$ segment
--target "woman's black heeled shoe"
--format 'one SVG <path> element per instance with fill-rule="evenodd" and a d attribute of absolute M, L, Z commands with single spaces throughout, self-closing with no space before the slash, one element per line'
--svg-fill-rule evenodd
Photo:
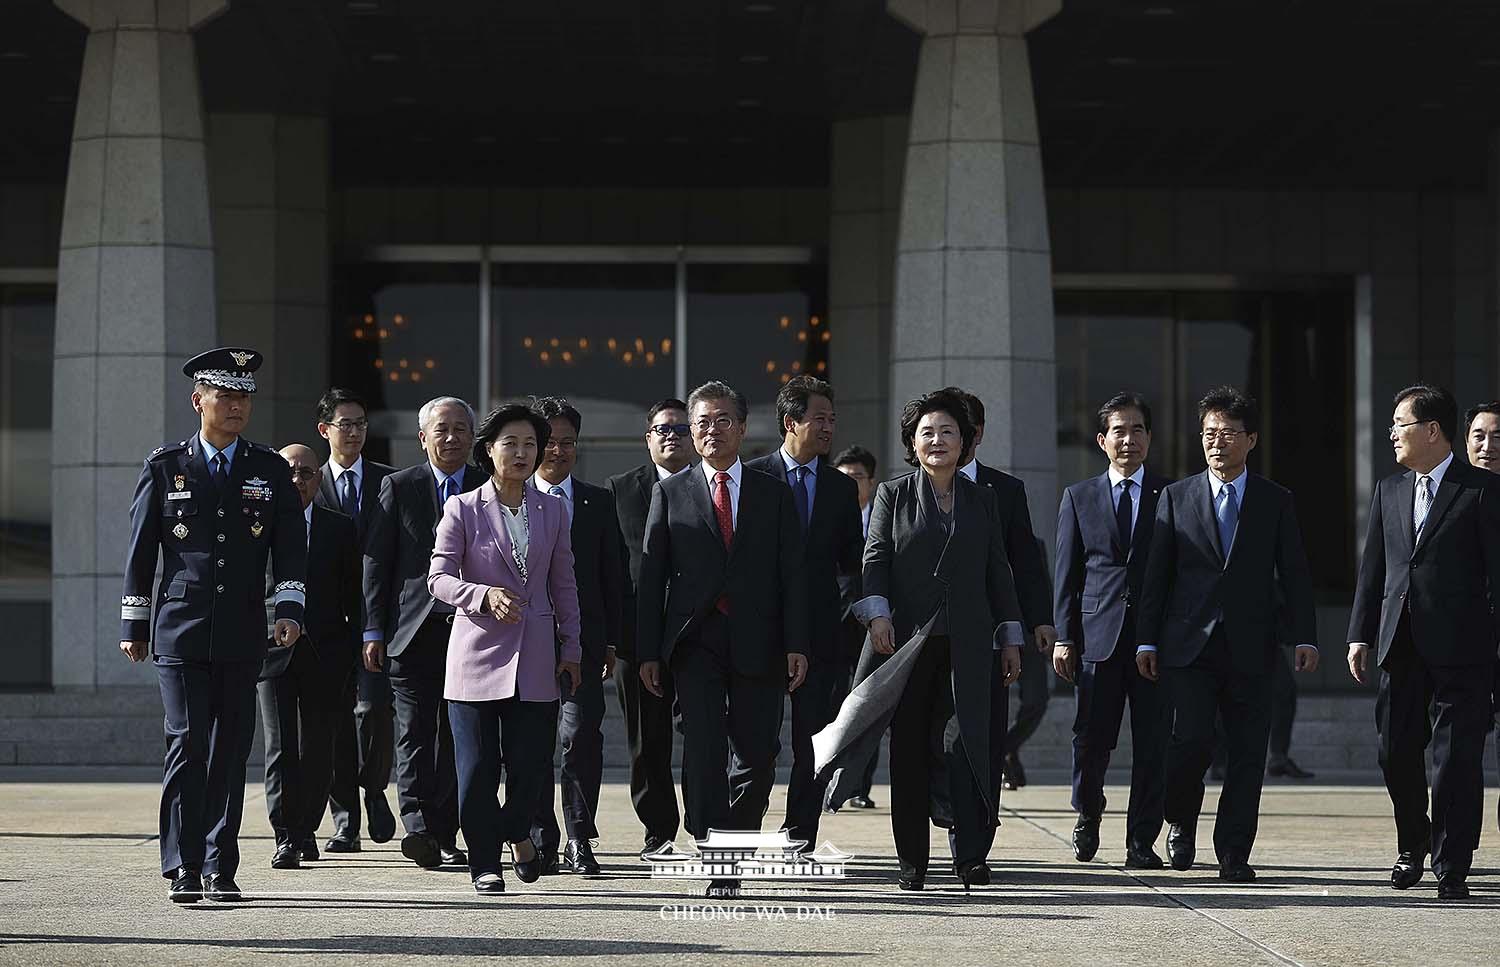
<path fill-rule="evenodd" d="M 533 883 L 541 877 L 541 856 L 540 851 L 536 849 L 535 845 L 531 843 L 532 856 L 530 860 L 522 861 L 516 857 L 516 843 L 511 844 L 513 867 L 518 878 L 525 883 Z"/>
<path fill-rule="evenodd" d="M 956 867 L 955 871 L 959 880 L 963 883 L 966 893 L 970 890 L 971 886 L 982 886 L 989 885 L 991 881 L 991 870 L 984 861 L 976 861 Z"/>

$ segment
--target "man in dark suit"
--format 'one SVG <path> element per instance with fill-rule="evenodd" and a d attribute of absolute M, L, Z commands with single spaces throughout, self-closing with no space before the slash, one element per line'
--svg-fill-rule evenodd
<path fill-rule="evenodd" d="M 1030 640 L 1021 648 L 1022 668 L 1017 684 L 1020 699 L 1014 723 L 1007 728 L 1004 723 L 995 723 L 991 751 L 997 760 L 990 776 L 1010 790 L 1026 785 L 1025 771 L 1018 754 L 1021 747 L 1038 728 L 1044 718 L 1049 698 L 1048 661 L 1057 638 L 1052 611 L 1052 589 L 1044 549 L 1034 533 L 1024 483 L 1013 475 L 980 464 L 976 455 L 984 436 L 986 410 L 981 399 L 954 386 L 949 389 L 963 396 L 976 429 L 973 447 L 964 457 L 960 472 L 971 480 L 996 492 L 1005 527 L 1008 558 Z M 996 659 L 995 680 L 997 689 L 1003 677 Z M 992 801 L 999 802 L 998 785 Z"/>
<path fill-rule="evenodd" d="M 1380 481 L 1374 493 L 1350 622 L 1348 664 L 1355 681 L 1366 682 L 1371 648 L 1381 671 L 1376 707 L 1380 761 L 1396 824 L 1399 856 L 1392 870 L 1391 887 L 1403 891 L 1422 879 L 1425 855 L 1430 852 L 1440 900 L 1468 898 L 1467 876 L 1479 841 L 1483 803 L 1483 748 L 1491 707 L 1499 629 L 1495 609 L 1495 589 L 1500 586 L 1500 484 L 1493 475 L 1456 460 L 1452 448 L 1458 418 L 1456 402 L 1446 389 L 1420 383 L 1397 393 L 1390 435 L 1396 460 L 1405 470 Z M 1431 818 L 1425 757 L 1429 745 L 1432 756 Z"/>
<path fill-rule="evenodd" d="M 1222 714 L 1226 732 L 1227 766 L 1213 838 L 1222 880 L 1247 883 L 1256 877 L 1248 862 L 1255 838 L 1270 724 L 1272 666 L 1279 654 L 1279 614 L 1297 645 L 1295 660 L 1298 671 L 1314 671 L 1318 658 L 1313 590 L 1290 491 L 1246 470 L 1246 460 L 1259 439 L 1256 401 L 1227 385 L 1211 391 L 1199 403 L 1200 436 L 1208 470 L 1165 487 L 1159 497 L 1137 623 L 1137 667 L 1151 682 L 1163 678 L 1175 718 L 1167 754 L 1164 814 L 1170 828 L 1166 845 L 1174 869 L 1190 869 L 1195 855 L 1196 826 L 1204 792 L 1203 779 L 1212 755 L 1216 714 Z"/>
<path fill-rule="evenodd" d="M 806 681 L 791 695 L 793 763 L 787 791 L 786 816 L 782 828 L 808 852 L 815 849 L 826 784 L 815 781 L 812 736 L 828 724 L 834 711 L 831 705 L 844 633 L 841 624 L 845 609 L 839 581 L 854 582 L 855 601 L 864 543 L 857 484 L 827 463 L 836 422 L 832 387 L 825 381 L 802 374 L 782 386 L 775 403 L 784 438 L 781 449 L 745 464 L 790 485 L 803 537 L 805 574 L 807 579 L 809 663 Z M 737 757 L 731 770 L 731 787 L 754 781 L 751 771 Z"/>
<path fill-rule="evenodd" d="M 337 719 L 332 784 L 327 798 L 335 829 L 324 847 L 331 853 L 359 852 L 361 845 L 361 792 L 371 840 L 381 844 L 393 838 L 396 824 L 385 795 L 392 767 L 394 737 L 392 699 L 386 673 L 367 670 L 357 649 L 352 659 L 353 673 L 346 681 L 344 703 L 354 714 L 340 714 Z M 337 386 L 328 390 L 318 402 L 318 432 L 329 444 L 329 459 L 323 467 L 314 503 L 352 518 L 363 553 L 379 503 L 380 485 L 394 468 L 365 458 L 362 452 L 367 438 L 368 416 L 365 400 Z"/>
<path fill-rule="evenodd" d="M 563 871 L 596 877 L 601 871 L 589 842 L 600 837 L 596 820 L 603 767 L 604 680 L 613 674 L 620 634 L 622 561 L 619 552 L 619 524 L 609 490 L 573 478 L 582 416 L 566 399 L 547 397 L 536 400 L 532 408 L 550 423 L 551 433 L 532 482 L 536 488 L 561 500 L 567 508 L 581 621 L 581 682 L 576 689 L 563 688 L 557 733 L 562 752 L 561 795 L 567 838 L 560 865 Z M 555 783 L 549 756 L 546 782 L 539 796 L 532 832 L 544 869 L 556 869 L 560 835 L 552 803 Z"/>
<path fill-rule="evenodd" d="M 284 461 L 275 451 L 240 436 L 249 419 L 262 355 L 254 350 L 226 347 L 194 356 L 182 369 L 195 383 L 191 401 L 200 418 L 200 429 L 192 438 L 155 449 L 145 460 L 133 498 L 121 610 L 121 651 L 132 663 L 152 658 L 164 707 L 166 743 L 159 822 L 161 868 L 172 902 L 238 901 L 242 894 L 236 882 L 246 767 L 255 731 L 255 683 L 266 654 L 265 615 L 259 591 L 269 557 L 272 567 L 273 643 L 286 648 L 301 636 L 306 558 L 305 529 L 301 505 Z M 159 558 L 162 576 L 152 593 Z"/>
<path fill-rule="evenodd" d="M 607 486 L 613 497 L 620 528 L 620 554 L 626 566 L 622 597 L 622 635 L 615 665 L 616 689 L 626 727 L 630 759 L 630 784 L 633 807 L 644 828 L 643 858 L 676 839 L 680 818 L 673 769 L 675 683 L 669 667 L 658 666 L 660 697 L 646 690 L 640 678 L 636 649 L 636 587 L 639 581 L 644 532 L 655 483 L 688 470 L 692 454 L 685 402 L 668 397 L 648 409 L 645 439 L 650 459 L 646 464 L 608 479 Z"/>
<path fill-rule="evenodd" d="M 1466 411 L 1463 424 L 1467 429 L 1467 453 L 1471 465 L 1494 474 L 1500 474 L 1500 399 L 1479 404 Z M 1500 727 L 1500 655 L 1497 655 L 1493 700 L 1494 717 L 1490 728 Z M 1496 764 L 1500 766 L 1500 741 L 1496 741 Z M 1500 808 L 1497 808 L 1497 826 L 1500 826 Z"/>
<path fill-rule="evenodd" d="M 419 439 L 427 458 L 421 464 L 392 473 L 383 480 L 364 553 L 364 588 L 366 607 L 364 658 L 367 670 L 387 670 L 394 698 L 396 778 L 401 817 L 406 833 L 402 843 L 402 854 L 423 868 L 466 864 L 467 858 L 456 846 L 458 823 L 453 737 L 443 697 L 447 644 L 454 613 L 452 607 L 432 599 L 427 580 L 436 527 L 446 498 L 481 486 L 484 474 L 466 463 L 472 450 L 475 430 L 473 411 L 464 400 L 441 396 L 425 403 L 419 411 Z"/>
<path fill-rule="evenodd" d="M 1073 728 L 1072 803 L 1077 815 L 1072 841 L 1076 859 L 1088 863 L 1098 851 L 1100 821 L 1105 807 L 1104 780 L 1128 700 L 1132 727 L 1132 770 L 1125 839 L 1127 868 L 1160 869 L 1164 865 L 1153 846 L 1162 826 L 1167 712 L 1158 684 L 1144 678 L 1135 665 L 1136 622 L 1158 496 L 1169 481 L 1145 469 L 1151 441 L 1151 409 L 1142 396 L 1124 392 L 1108 400 L 1098 411 L 1097 444 L 1109 459 L 1105 473 L 1067 487 L 1060 502 L 1057 533 L 1055 616 L 1059 639 L 1053 650 L 1053 666 L 1060 679 L 1077 684 L 1077 704 Z"/>
<path fill-rule="evenodd" d="M 807 674 L 807 591 L 800 522 L 790 488 L 767 475 L 747 470 L 738 457 L 749 411 L 743 396 L 723 382 L 709 382 L 696 389 L 687 402 L 694 445 L 703 461 L 685 474 L 656 483 L 646 525 L 638 589 L 638 655 L 642 682 L 652 694 L 662 698 L 660 667 L 670 667 L 676 680 L 684 734 L 683 789 L 687 830 L 700 841 L 712 830 L 759 830 L 774 780 L 784 696 L 801 686 Z M 731 789 L 726 764 L 730 749 L 753 777 Z M 738 879 L 715 879 L 708 888 L 710 898 L 738 895 Z"/>
<path fill-rule="evenodd" d="M 307 532 L 307 573 L 303 633 L 292 647 L 268 649 L 257 686 L 265 743 L 265 783 L 267 808 L 276 843 L 270 866 L 277 869 L 298 869 L 301 861 L 319 858 L 314 833 L 324 811 L 332 778 L 335 724 L 346 710 L 340 702 L 358 652 L 363 619 L 361 555 L 353 519 L 314 504 L 322 473 L 312 449 L 295 443 L 279 451 L 291 469 L 292 481 L 301 500 Z M 274 618 L 274 584 L 266 597 L 268 613 Z"/>
<path fill-rule="evenodd" d="M 839 649 L 835 665 L 835 686 L 830 702 L 831 713 L 835 716 L 843 701 L 858 682 L 857 673 L 866 632 L 852 611 L 862 592 L 861 583 L 856 576 L 840 577 L 842 617 Z M 853 445 L 840 452 L 832 461 L 836 469 L 856 483 L 861 519 L 861 541 L 868 535 L 878 463 L 873 453 L 861 446 Z M 870 757 L 860 784 L 855 787 L 844 805 L 858 809 L 873 809 L 876 805 L 870 796 L 874 773 L 880 759 L 878 753 Z M 828 808 L 831 812 L 836 804 L 828 802 Z"/>

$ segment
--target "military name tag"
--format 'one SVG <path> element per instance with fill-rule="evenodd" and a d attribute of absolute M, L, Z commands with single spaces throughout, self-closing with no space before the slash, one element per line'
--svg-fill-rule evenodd
<path fill-rule="evenodd" d="M 251 525 L 250 531 L 253 537 L 258 538 L 264 533 L 264 525 L 259 521 L 257 521 Z"/>
<path fill-rule="evenodd" d="M 259 477 L 246 480 L 242 487 L 242 499 L 270 501 L 273 496 L 273 490 L 268 481 Z"/>
<path fill-rule="evenodd" d="M 187 537 L 189 533 L 188 527 L 182 523 L 178 523 L 173 529 L 172 533 L 180 540 Z"/>
<path fill-rule="evenodd" d="M 191 491 L 178 491 L 174 492 L 169 492 L 167 496 L 167 501 L 191 499 L 192 495 Z"/>

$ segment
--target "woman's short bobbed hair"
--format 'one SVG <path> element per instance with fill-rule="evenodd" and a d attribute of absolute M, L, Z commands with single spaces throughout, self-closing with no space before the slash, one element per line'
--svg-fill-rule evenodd
<path fill-rule="evenodd" d="M 498 405 L 481 421 L 475 436 L 474 461 L 488 478 L 495 476 L 495 467 L 488 450 L 501 435 L 502 428 L 513 422 L 529 422 L 533 428 L 537 438 L 537 459 L 530 472 L 535 473 L 550 438 L 551 427 L 549 422 L 527 404 L 518 402 L 511 402 Z"/>
<path fill-rule="evenodd" d="M 959 395 L 949 390 L 937 390 L 907 402 L 903 408 L 900 420 L 900 437 L 905 449 L 905 462 L 914 467 L 919 466 L 915 451 L 914 441 L 918 425 L 922 418 L 930 413 L 943 412 L 949 415 L 959 427 L 962 450 L 960 456 L 967 454 L 973 446 L 976 430 L 965 400 Z"/>

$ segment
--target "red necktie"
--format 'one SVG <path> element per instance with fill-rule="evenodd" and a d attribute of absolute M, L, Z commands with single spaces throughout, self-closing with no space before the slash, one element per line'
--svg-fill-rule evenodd
<path fill-rule="evenodd" d="M 713 502 L 717 521 L 726 552 L 731 548 L 733 534 L 733 519 L 728 484 L 731 478 L 727 472 L 717 472 L 714 479 Z M 721 595 L 716 603 L 716 608 L 727 617 L 729 613 L 728 595 Z"/>

